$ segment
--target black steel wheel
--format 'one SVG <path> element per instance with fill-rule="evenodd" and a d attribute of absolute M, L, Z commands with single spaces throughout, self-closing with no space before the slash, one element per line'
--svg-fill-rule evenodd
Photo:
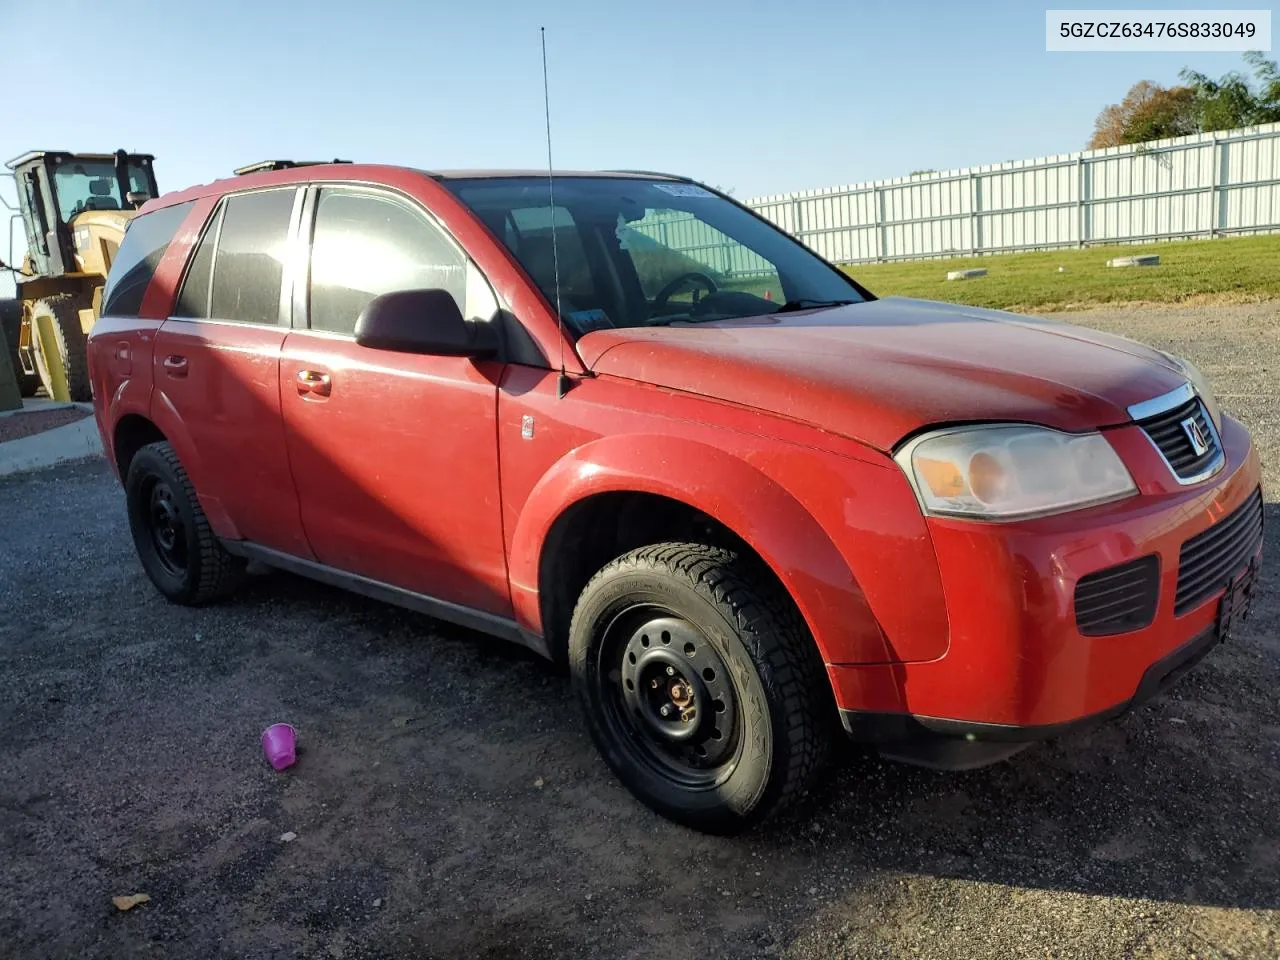
<path fill-rule="evenodd" d="M 187 540 L 185 526 L 177 505 L 173 491 L 166 481 L 154 476 L 148 476 L 144 482 L 143 495 L 147 502 L 147 523 L 151 539 L 151 544 L 157 560 L 167 572 L 176 577 L 184 577 L 187 569 Z"/>
<path fill-rule="evenodd" d="M 186 604 L 199 604 L 228 594 L 239 582 L 243 573 L 244 562 L 228 553 L 211 530 L 184 468 L 169 443 L 159 442 L 142 447 L 129 464 L 125 479 L 125 490 L 131 531 L 141 563 L 158 590 L 170 600 Z"/>
<path fill-rule="evenodd" d="M 820 768 L 827 751 L 831 724 L 830 695 L 815 647 L 795 607 L 766 572 L 729 550 L 700 544 L 666 543 L 638 549 L 610 563 L 591 580 L 579 599 L 571 624 L 569 654 L 574 683 L 593 737 L 604 759 L 638 798 L 668 818 L 707 832 L 732 833 L 759 823 L 799 798 Z"/>
<path fill-rule="evenodd" d="M 712 788 L 731 772 L 739 748 L 740 716 L 728 667 L 714 646 L 695 625 L 664 608 L 642 605 L 619 615 L 605 630 L 601 648 L 602 664 L 595 677 L 617 740 L 633 753 L 633 761 L 650 765 L 656 771 L 692 788 Z"/>

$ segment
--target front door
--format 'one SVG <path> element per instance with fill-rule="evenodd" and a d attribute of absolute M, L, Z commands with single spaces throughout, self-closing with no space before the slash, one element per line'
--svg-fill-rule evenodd
<path fill-rule="evenodd" d="M 511 609 L 501 522 L 496 437 L 497 384 L 503 366 L 500 362 L 405 354 L 359 347 L 353 336 L 357 315 L 374 296 L 400 289 L 443 288 L 453 293 L 465 316 L 480 322 L 492 322 L 498 305 L 486 281 L 455 244 L 417 205 L 394 194 L 354 187 L 321 187 L 315 195 L 309 276 L 298 278 L 306 293 L 295 297 L 295 314 L 309 318 L 309 329 L 294 329 L 285 340 L 280 372 L 287 446 L 307 537 L 317 559 L 329 566 L 496 615 L 508 615 Z"/>
<path fill-rule="evenodd" d="M 177 417 L 189 440 L 187 469 L 209 518 L 226 517 L 244 539 L 306 558 L 310 558 L 286 452 L 280 402 L 279 361 L 289 326 L 283 279 L 290 226 L 300 214 L 302 191 L 290 187 L 229 196 L 215 210 L 196 249 L 170 318 L 160 328 L 153 355 L 155 391 L 151 403 L 166 408 L 166 418 Z"/>

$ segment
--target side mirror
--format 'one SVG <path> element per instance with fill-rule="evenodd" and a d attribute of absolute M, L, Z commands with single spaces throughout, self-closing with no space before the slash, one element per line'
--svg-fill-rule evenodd
<path fill-rule="evenodd" d="M 498 350 L 497 333 L 489 324 L 466 322 L 452 295 L 443 289 L 414 289 L 388 293 L 376 297 L 364 308 L 356 322 L 355 339 L 358 344 L 374 349 L 440 356 L 461 356 L 479 358 L 490 356 Z"/>

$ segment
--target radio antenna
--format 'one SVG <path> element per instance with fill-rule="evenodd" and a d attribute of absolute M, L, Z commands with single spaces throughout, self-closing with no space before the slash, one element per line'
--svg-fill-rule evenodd
<path fill-rule="evenodd" d="M 555 303 L 559 344 L 559 372 L 557 382 L 557 398 L 564 398 L 570 387 L 570 382 L 565 369 L 563 316 L 561 306 L 561 287 L 558 258 L 558 250 L 552 152 L 551 125 L 549 107 L 549 93 L 545 33 L 545 27 L 540 27 L 543 78 L 544 82 L 544 105 L 546 126 L 548 182 L 553 260 L 553 273 L 555 289 Z"/>

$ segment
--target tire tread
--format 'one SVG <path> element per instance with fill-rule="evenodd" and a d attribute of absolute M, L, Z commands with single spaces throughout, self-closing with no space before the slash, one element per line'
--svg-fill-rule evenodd
<path fill-rule="evenodd" d="M 827 760 L 831 745 L 829 689 L 817 650 L 797 608 L 760 562 L 725 547 L 686 542 L 662 542 L 638 548 L 617 558 L 598 571 L 579 597 L 579 607 L 597 583 L 632 572 L 671 573 L 688 581 L 696 591 L 726 614 L 747 650 L 771 699 L 781 703 L 784 750 L 779 750 L 786 768 L 774 779 L 773 794 L 765 796 L 751 825 L 769 820 L 793 804 L 810 787 Z"/>
<path fill-rule="evenodd" d="M 87 338 L 80 326 L 79 309 L 86 305 L 81 294 L 63 293 L 44 297 L 34 303 L 33 312 L 43 309 L 54 319 L 66 348 L 63 364 L 70 399 L 74 402 L 88 402 L 92 401 L 87 355 Z"/>
<path fill-rule="evenodd" d="M 179 492 L 187 499 L 192 511 L 196 533 L 195 542 L 189 546 L 189 563 L 193 558 L 197 564 L 197 571 L 190 589 L 186 596 L 175 598 L 186 604 L 199 605 L 226 597 L 241 583 L 244 572 L 244 561 L 228 552 L 222 545 L 212 530 L 185 469 L 171 445 L 165 441 L 157 441 L 142 447 L 134 457 L 133 464 L 137 464 L 142 454 L 150 454 L 160 458 L 171 471 L 180 488 Z"/>

